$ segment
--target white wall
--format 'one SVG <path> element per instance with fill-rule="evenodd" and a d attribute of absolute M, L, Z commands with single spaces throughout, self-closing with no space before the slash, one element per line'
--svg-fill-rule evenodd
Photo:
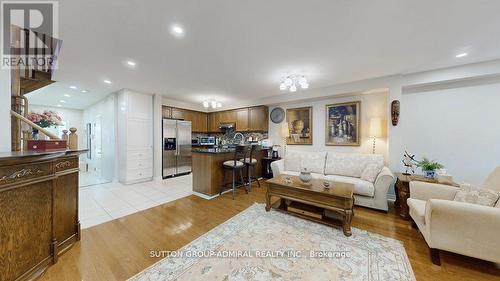
<path fill-rule="evenodd" d="M 500 164 L 500 83 L 495 84 L 479 85 L 468 87 L 444 89 L 403 95 L 401 103 L 406 105 L 400 116 L 406 120 L 403 129 L 403 143 L 405 148 L 420 159 L 424 156 L 435 159 L 446 167 L 447 172 L 454 176 L 455 181 L 463 181 L 478 184 L 483 183 L 490 171 Z"/>
<path fill-rule="evenodd" d="M 96 157 L 93 156 L 89 164 L 95 166 L 100 165 L 101 173 L 101 177 L 107 180 L 116 180 L 115 166 L 116 160 L 116 98 L 115 94 L 112 94 L 99 102 L 91 106 L 83 111 L 83 125 L 85 129 L 86 123 L 93 123 L 100 118 L 102 126 L 102 158 L 101 163 L 96 163 Z"/>
<path fill-rule="evenodd" d="M 61 116 L 65 125 L 60 128 L 61 130 L 66 128 L 69 132 L 69 128 L 74 127 L 77 129 L 77 135 L 79 136 L 78 141 L 78 147 L 81 149 L 86 148 L 86 144 L 85 137 L 86 139 L 85 131 L 85 127 L 83 123 L 83 110 L 71 109 L 62 108 L 45 106 L 35 105 L 30 105 L 28 109 L 32 112 L 43 113 L 43 111 L 48 110 L 56 112 Z M 58 134 L 59 138 L 61 136 Z"/>
<path fill-rule="evenodd" d="M 1 69 L 0 72 L 0 118 L 1 130 L 2 132 L 0 138 L 0 152 L 11 152 L 11 123 L 10 112 L 11 104 L 10 97 L 11 93 L 10 88 L 10 70 L 5 70 Z"/>
<path fill-rule="evenodd" d="M 334 97 L 296 103 L 292 102 L 278 105 L 270 106 L 270 111 L 277 106 L 282 107 L 283 109 L 309 106 L 313 106 L 313 145 L 287 145 L 287 150 L 316 151 L 331 151 L 361 153 L 372 153 L 372 138 L 368 138 L 369 132 L 369 126 L 370 118 L 375 117 L 379 117 L 386 120 L 388 119 L 387 106 L 388 93 L 385 91 L 381 92 L 353 95 L 345 97 Z M 325 131 L 326 105 L 330 104 L 354 101 L 361 101 L 361 146 L 325 146 Z M 269 138 L 272 138 L 274 144 L 283 144 L 283 139 L 281 135 L 281 124 L 275 124 L 269 120 Z M 389 162 L 387 139 L 377 139 L 376 153 L 384 155 L 387 163 Z"/>

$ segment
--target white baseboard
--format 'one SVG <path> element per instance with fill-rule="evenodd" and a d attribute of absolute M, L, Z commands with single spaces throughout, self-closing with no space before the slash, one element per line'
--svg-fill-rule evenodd
<path fill-rule="evenodd" d="M 218 194 L 211 196 L 206 195 L 198 192 L 193 191 L 193 195 L 195 195 L 199 197 L 204 199 L 209 200 L 213 199 L 219 196 L 219 194 Z M 224 194 L 228 192 L 231 192 L 232 190 L 233 189 L 229 189 L 221 193 Z"/>

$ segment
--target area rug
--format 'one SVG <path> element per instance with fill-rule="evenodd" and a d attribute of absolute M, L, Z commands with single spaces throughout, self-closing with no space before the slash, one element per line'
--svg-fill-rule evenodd
<path fill-rule="evenodd" d="M 400 241 L 354 228 L 351 237 L 344 237 L 342 230 L 319 224 L 273 210 L 266 213 L 264 204 L 255 204 L 174 253 L 158 250 L 151 251 L 150 256 L 169 255 L 129 280 L 239 280 L 347 280 L 372 281 L 407 280 L 416 280 L 404 248 Z"/>

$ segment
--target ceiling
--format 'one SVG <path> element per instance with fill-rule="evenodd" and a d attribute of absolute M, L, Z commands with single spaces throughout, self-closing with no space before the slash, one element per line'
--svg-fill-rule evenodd
<path fill-rule="evenodd" d="M 26 95 L 30 102 L 30 104 L 37 105 L 58 107 L 73 109 L 78 109 L 82 110 L 85 109 L 99 101 L 110 94 L 106 89 L 102 90 L 99 88 L 95 88 L 99 90 L 92 90 L 92 91 L 80 88 L 74 89 L 69 87 L 76 86 L 61 82 L 57 82 L 29 93 Z M 87 92 L 82 92 L 83 90 Z"/>
<path fill-rule="evenodd" d="M 63 44 L 55 79 L 69 85 L 76 85 L 96 93 L 109 93 L 126 88 L 148 93 L 158 93 L 175 100 L 199 104 L 203 99 L 214 98 L 223 102 L 224 106 L 279 95 L 295 95 L 279 91 L 279 80 L 287 74 L 296 73 L 307 75 L 312 90 L 342 83 L 383 76 L 409 73 L 500 58 L 500 0 L 485 1 L 427 0 L 422 1 L 396 0 L 365 1 L 277 0 L 232 1 L 224 0 L 199 1 L 191 0 L 162 1 L 120 0 L 60 0 L 60 34 Z M 186 32 L 182 38 L 173 37 L 169 28 L 174 23 L 182 26 Z M 128 58 L 138 63 L 134 69 L 127 67 L 124 63 Z M 468 52 L 466 57 L 456 59 L 455 54 Z M 106 79 L 112 81 L 111 86 L 102 82 Z"/>

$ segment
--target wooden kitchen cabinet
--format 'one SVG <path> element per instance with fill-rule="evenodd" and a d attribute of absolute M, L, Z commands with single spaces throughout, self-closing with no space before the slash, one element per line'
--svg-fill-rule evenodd
<path fill-rule="evenodd" d="M 165 118 L 171 118 L 171 112 L 172 108 L 171 107 L 167 107 L 163 106 L 162 109 L 162 117 Z"/>
<path fill-rule="evenodd" d="M 268 131 L 268 107 L 264 106 L 259 106 L 255 107 L 250 107 L 249 110 L 249 130 L 252 131 Z"/>
<path fill-rule="evenodd" d="M 248 131 L 249 129 L 249 109 L 247 108 L 241 108 L 243 109 L 239 109 L 235 110 L 236 120 L 236 130 L 239 131 Z"/>
<path fill-rule="evenodd" d="M 177 108 L 169 107 L 163 107 L 162 112 L 163 118 L 175 119 L 188 121 L 192 121 L 192 132 L 198 132 L 202 133 L 208 131 L 207 122 L 208 114 L 204 112 L 200 112 L 191 110 Z"/>
<path fill-rule="evenodd" d="M 221 132 L 223 131 L 219 128 L 220 122 L 220 112 L 210 112 L 212 113 L 208 113 L 208 132 Z"/>

